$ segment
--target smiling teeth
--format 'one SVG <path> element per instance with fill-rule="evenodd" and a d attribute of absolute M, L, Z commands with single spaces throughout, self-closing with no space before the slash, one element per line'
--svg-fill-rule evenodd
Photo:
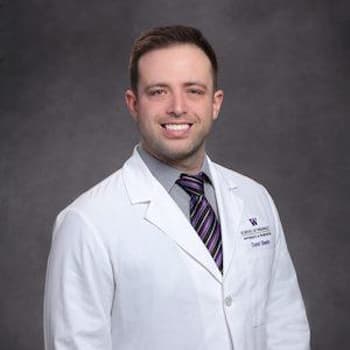
<path fill-rule="evenodd" d="M 189 128 L 189 125 L 187 124 L 165 124 L 165 128 L 169 130 L 185 130 Z"/>

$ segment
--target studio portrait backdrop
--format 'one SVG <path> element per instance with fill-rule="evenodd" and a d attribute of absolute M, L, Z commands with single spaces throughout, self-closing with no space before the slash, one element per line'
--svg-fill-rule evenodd
<path fill-rule="evenodd" d="M 280 213 L 290 251 L 298 276 L 311 328 L 313 350 L 349 349 L 350 272 L 348 219 L 349 213 L 349 151 L 350 33 L 350 6 L 347 0 L 291 1 L 190 1 L 73 1 L 63 0 L 11 1 L 1 0 L 0 5 L 0 148 L 0 348 L 15 350 L 35 350 L 43 348 L 42 320 L 45 271 L 51 242 L 52 226 L 57 214 L 80 194 L 122 166 L 139 140 L 136 128 L 124 105 L 124 91 L 129 86 L 127 69 L 129 52 L 135 38 L 143 31 L 152 27 L 174 24 L 190 25 L 199 28 L 214 46 L 219 58 L 219 86 L 225 93 L 224 104 L 208 144 L 208 154 L 215 161 L 246 175 L 265 185 L 274 198 Z"/>

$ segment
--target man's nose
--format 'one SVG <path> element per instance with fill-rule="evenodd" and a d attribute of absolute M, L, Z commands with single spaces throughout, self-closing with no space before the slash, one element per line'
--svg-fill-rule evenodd
<path fill-rule="evenodd" d="M 175 92 L 171 95 L 171 99 L 170 99 L 167 113 L 172 116 L 175 117 L 179 117 L 187 113 L 187 108 L 186 99 L 182 92 Z"/>

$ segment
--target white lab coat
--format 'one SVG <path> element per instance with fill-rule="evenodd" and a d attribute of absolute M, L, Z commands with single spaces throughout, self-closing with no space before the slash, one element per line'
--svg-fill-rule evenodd
<path fill-rule="evenodd" d="M 46 350 L 197 350 L 309 350 L 309 328 L 297 280 L 276 209 L 269 195 L 263 187 L 250 179 L 218 165 L 208 160 L 216 193 L 222 231 L 224 266 L 223 277 L 206 248 L 178 206 L 150 172 L 135 150 L 133 155 L 121 169 L 82 195 L 59 214 L 55 224 L 46 280 L 44 310 L 44 329 Z"/>

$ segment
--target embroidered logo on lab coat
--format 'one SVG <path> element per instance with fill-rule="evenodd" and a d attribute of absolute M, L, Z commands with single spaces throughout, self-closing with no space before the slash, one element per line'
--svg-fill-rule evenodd
<path fill-rule="evenodd" d="M 264 225 L 266 224 L 259 225 L 256 217 L 248 219 L 250 223 L 250 228 L 248 225 L 243 225 L 247 227 L 240 231 L 241 237 L 247 246 L 252 248 L 265 247 L 269 247 L 272 242 L 271 231 L 269 225 Z"/>

